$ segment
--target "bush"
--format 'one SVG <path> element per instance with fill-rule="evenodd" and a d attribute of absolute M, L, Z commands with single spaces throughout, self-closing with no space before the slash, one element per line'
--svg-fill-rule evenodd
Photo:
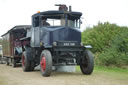
<path fill-rule="evenodd" d="M 93 47 L 92 51 L 93 51 L 96 56 L 95 59 L 96 57 L 96 63 L 101 65 L 105 65 L 107 66 L 112 65 L 122 67 L 120 66 L 128 65 L 128 28 L 126 27 L 121 27 L 114 24 L 110 24 L 107 22 L 105 23 L 100 23 L 96 26 L 93 26 L 93 28 L 89 28 L 82 33 L 82 39 L 85 45 L 88 44 L 92 45 Z"/>
<path fill-rule="evenodd" d="M 98 23 L 98 25 L 93 27 L 94 28 L 87 28 L 87 30 L 85 30 L 82 34 L 83 38 L 82 39 L 85 45 L 88 44 L 92 45 L 92 46 L 95 48 L 91 50 L 94 52 L 102 52 L 103 51 L 105 47 L 109 46 L 110 42 L 113 38 L 114 37 L 118 34 L 120 30 L 119 28 L 120 27 L 114 24 L 111 24 L 111 26 L 108 22 L 103 24 L 102 23 Z"/>

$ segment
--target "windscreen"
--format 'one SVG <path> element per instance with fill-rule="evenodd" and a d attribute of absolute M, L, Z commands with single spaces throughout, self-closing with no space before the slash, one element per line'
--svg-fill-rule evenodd
<path fill-rule="evenodd" d="M 40 16 L 40 21 L 39 19 L 40 23 L 40 26 L 66 26 L 74 28 L 80 28 L 80 23 L 81 25 L 80 20 L 81 22 L 80 17 L 74 16 L 76 15 L 66 14 L 60 14 L 58 15 L 46 15 Z"/>
<path fill-rule="evenodd" d="M 76 20 L 69 20 L 68 18 L 67 22 L 65 18 L 59 19 L 53 19 L 47 18 L 46 22 L 45 20 L 44 22 L 42 19 L 41 26 L 66 26 L 66 21 L 67 23 L 68 28 L 69 27 L 76 28 L 80 28 L 81 22 L 80 24 L 80 19 Z"/>

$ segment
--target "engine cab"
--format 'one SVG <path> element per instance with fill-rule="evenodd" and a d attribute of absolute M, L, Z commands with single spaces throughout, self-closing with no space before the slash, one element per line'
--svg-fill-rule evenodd
<path fill-rule="evenodd" d="M 79 12 L 75 12 L 71 11 L 71 7 L 69 7 L 69 11 L 68 12 L 68 7 L 65 5 L 57 5 L 55 6 L 59 6 L 59 10 L 47 11 L 43 12 L 39 12 L 33 15 L 32 18 L 32 30 L 31 43 L 32 41 L 31 46 L 34 47 L 40 47 L 40 45 L 44 44 L 45 47 L 51 47 L 53 43 L 53 42 L 62 41 L 78 41 L 80 44 L 81 40 L 81 35 L 80 28 L 81 22 L 80 18 L 82 15 L 83 14 Z M 47 38 L 48 37 L 50 38 Z"/>

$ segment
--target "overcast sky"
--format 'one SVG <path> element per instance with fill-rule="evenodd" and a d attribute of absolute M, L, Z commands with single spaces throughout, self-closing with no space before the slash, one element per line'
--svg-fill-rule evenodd
<path fill-rule="evenodd" d="M 54 6 L 56 4 L 67 4 L 67 6 L 71 5 L 73 11 L 78 11 L 83 13 L 83 17 L 82 22 L 83 22 L 82 29 L 83 31 L 86 27 L 96 25 L 100 20 L 100 22 L 104 22 L 108 21 L 111 23 L 115 23 L 121 26 L 128 26 L 128 0 L 0 0 L 0 36 L 6 32 L 14 26 L 17 25 L 30 25 L 31 23 L 31 16 L 38 11 L 56 10 L 59 8 Z"/>

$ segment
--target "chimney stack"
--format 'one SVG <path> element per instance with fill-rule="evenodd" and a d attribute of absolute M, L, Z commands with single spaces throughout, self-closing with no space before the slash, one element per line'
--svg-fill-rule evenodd
<path fill-rule="evenodd" d="M 70 5 L 69 7 L 69 12 L 73 11 L 72 10 L 72 7 Z"/>

